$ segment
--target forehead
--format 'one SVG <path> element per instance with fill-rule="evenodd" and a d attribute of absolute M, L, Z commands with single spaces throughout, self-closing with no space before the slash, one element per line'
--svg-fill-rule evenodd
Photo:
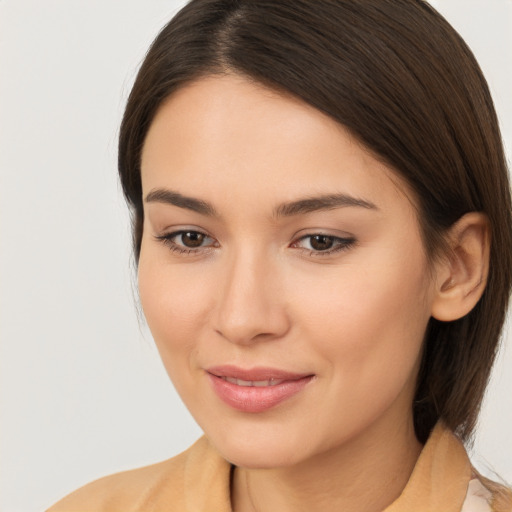
<path fill-rule="evenodd" d="M 186 193 L 220 197 L 228 190 L 230 197 L 245 197 L 246 201 L 262 203 L 266 199 L 275 202 L 292 200 L 297 196 L 334 192 L 364 195 L 366 199 L 375 203 L 408 199 L 411 195 L 407 186 L 395 171 L 377 159 L 340 124 L 325 114 L 296 98 L 282 94 L 239 76 L 229 75 L 202 78 L 179 89 L 160 107 L 151 125 L 143 148 L 141 166 L 144 195 L 155 188 L 168 186 Z"/>

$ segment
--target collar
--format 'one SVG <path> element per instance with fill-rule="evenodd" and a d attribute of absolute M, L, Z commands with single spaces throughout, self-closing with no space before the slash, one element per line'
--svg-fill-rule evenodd
<path fill-rule="evenodd" d="M 442 510 L 444 512 L 460 512 L 464 502 L 472 472 L 471 465 L 462 442 L 440 421 L 433 430 L 423 449 L 406 486 L 397 500 L 387 507 L 384 512 L 429 512 Z M 230 497 L 231 465 L 221 457 L 204 436 L 188 452 L 184 474 L 184 483 L 186 510 L 195 512 L 202 511 L 231 512 Z"/>
<path fill-rule="evenodd" d="M 430 512 L 434 511 L 453 512 L 459 512 L 462 508 L 472 474 L 472 468 L 465 449 L 462 442 L 440 421 L 432 432 L 420 455 L 407 484 L 399 498 L 386 508 L 384 512 Z"/>

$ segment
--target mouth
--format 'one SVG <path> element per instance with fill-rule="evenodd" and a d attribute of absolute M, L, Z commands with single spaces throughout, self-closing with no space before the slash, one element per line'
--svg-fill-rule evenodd
<path fill-rule="evenodd" d="M 243 369 L 232 366 L 221 366 L 207 369 L 206 371 L 213 389 L 219 398 L 226 404 L 235 409 L 243 412 L 258 413 L 266 411 L 291 398 L 303 390 L 307 384 L 313 380 L 314 374 L 299 374 L 272 368 L 263 368 Z"/>
<path fill-rule="evenodd" d="M 218 378 L 221 378 L 227 382 L 240 386 L 247 387 L 262 387 L 273 386 L 281 384 L 285 380 L 281 379 L 273 379 L 256 381 L 237 379 L 232 377 L 222 376 Z"/>

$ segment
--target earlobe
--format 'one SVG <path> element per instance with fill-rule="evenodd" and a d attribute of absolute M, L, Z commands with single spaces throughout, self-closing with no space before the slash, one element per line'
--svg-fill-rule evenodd
<path fill-rule="evenodd" d="M 487 282 L 490 248 L 490 229 L 487 216 L 483 213 L 471 212 L 460 218 L 450 229 L 448 236 L 449 253 L 436 266 L 436 281 L 431 315 L 439 321 L 453 321 L 463 317 L 472 310 L 482 295 Z"/>

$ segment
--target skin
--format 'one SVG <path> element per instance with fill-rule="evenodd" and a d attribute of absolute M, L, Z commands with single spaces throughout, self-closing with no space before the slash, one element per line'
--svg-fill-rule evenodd
<path fill-rule="evenodd" d="M 448 264 L 439 269 L 430 267 L 422 243 L 412 192 L 394 171 L 377 160 L 340 125 L 312 107 L 235 75 L 203 78 L 178 90 L 160 108 L 147 134 L 141 162 L 145 217 L 139 268 L 139 288 L 143 310 L 168 373 L 189 410 L 212 443 L 225 458 L 237 466 L 232 485 L 233 510 L 330 510 L 380 511 L 397 498 L 404 487 L 422 448 L 414 436 L 411 407 L 425 329 L 434 307 L 439 307 L 440 283 L 454 283 Z M 222 402 L 213 390 L 205 369 L 226 363 L 245 368 L 267 366 L 315 376 L 300 393 L 262 413 L 241 412 Z M 372 204 L 373 208 L 349 205 L 287 215 L 276 214 L 279 205 L 307 198 L 341 193 Z M 207 203 L 211 211 L 193 211 L 188 204 L 170 204 L 154 191 L 170 191 Z M 314 234 L 329 235 L 342 250 L 326 254 L 312 246 Z M 206 234 L 198 248 L 183 247 L 190 239 L 171 235 L 182 230 Z M 448 295 L 457 286 L 445 285 Z"/>

